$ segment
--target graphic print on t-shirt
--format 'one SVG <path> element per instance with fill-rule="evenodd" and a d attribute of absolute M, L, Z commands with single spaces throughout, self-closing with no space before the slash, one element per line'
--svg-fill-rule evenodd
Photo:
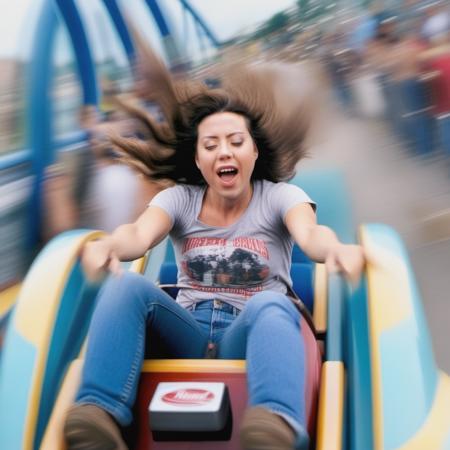
<path fill-rule="evenodd" d="M 190 284 L 196 287 L 223 288 L 252 288 L 262 284 L 269 277 L 268 251 L 264 241 L 258 239 L 246 237 L 240 237 L 228 240 L 220 238 L 197 237 L 186 239 L 182 251 L 182 268 L 191 280 Z"/>

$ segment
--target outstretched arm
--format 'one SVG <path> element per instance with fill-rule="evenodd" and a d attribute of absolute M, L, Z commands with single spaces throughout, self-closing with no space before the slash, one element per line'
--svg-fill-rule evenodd
<path fill-rule="evenodd" d="M 302 203 L 290 209 L 285 216 L 285 223 L 290 233 L 295 241 L 309 258 L 316 262 L 325 263 L 328 272 L 334 272 L 339 271 L 343 273 L 346 278 L 355 283 L 359 280 L 365 264 L 365 255 L 362 247 L 358 245 L 350 245 L 341 243 L 334 232 L 330 228 L 317 224 L 315 213 L 310 204 L 306 203 Z"/>
<path fill-rule="evenodd" d="M 91 280 L 99 280 L 108 270 L 117 274 L 120 270 L 120 261 L 128 261 L 136 259 L 144 255 L 147 250 L 153 247 L 163 240 L 169 232 L 172 226 L 172 222 L 170 216 L 161 208 L 154 206 L 149 206 L 134 223 L 119 226 L 114 232 L 96 241 L 89 242 L 82 248 L 82 264 L 87 277 Z"/>

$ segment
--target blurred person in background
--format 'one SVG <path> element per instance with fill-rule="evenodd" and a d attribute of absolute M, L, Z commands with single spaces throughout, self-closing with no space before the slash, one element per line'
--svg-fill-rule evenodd
<path fill-rule="evenodd" d="M 135 205 L 138 194 L 138 182 L 137 175 L 127 166 L 117 161 L 117 155 L 108 138 L 108 134 L 112 128 L 128 136 L 132 136 L 134 132 L 133 124 L 112 107 L 108 112 L 108 120 L 100 122 L 89 130 L 90 137 L 89 141 L 94 157 L 94 168 L 87 191 L 85 199 L 82 205 L 83 213 L 82 221 L 83 225 L 92 228 L 108 231 L 112 230 L 122 223 L 126 223 L 131 219 L 136 217 Z"/>
<path fill-rule="evenodd" d="M 379 70 L 379 78 L 382 86 L 387 108 L 387 117 L 396 135 L 412 150 L 415 155 L 422 156 L 429 155 L 433 148 L 433 123 L 430 113 L 431 101 L 426 85 L 421 78 L 421 67 L 419 55 L 426 48 L 425 44 L 420 38 L 420 30 L 416 26 L 401 34 L 399 30 L 399 18 L 392 16 L 382 21 L 379 26 L 376 37 L 369 47 L 367 57 L 372 67 Z"/>
<path fill-rule="evenodd" d="M 355 51 L 351 49 L 347 42 L 347 36 L 344 30 L 341 29 L 333 33 L 326 34 L 323 38 L 320 53 L 320 57 L 326 68 L 336 98 L 340 105 L 350 114 L 354 114 L 354 101 L 351 84 L 352 76 L 357 63 L 357 55 Z"/>
<path fill-rule="evenodd" d="M 43 206 L 44 210 L 42 228 L 42 233 L 44 242 L 60 233 L 74 228 L 81 225 L 81 205 L 86 198 L 94 170 L 95 158 L 89 143 L 90 139 L 90 132 L 100 119 L 97 107 L 93 105 L 84 105 L 80 111 L 80 128 L 86 132 L 87 145 L 82 148 L 75 160 L 67 161 L 63 154 L 58 154 L 57 161 L 46 168 L 43 183 Z"/>
<path fill-rule="evenodd" d="M 437 123 L 439 143 L 447 158 L 450 158 L 450 31 L 443 29 L 441 33 L 431 35 L 429 48 L 420 55 L 421 60 L 424 65 L 424 69 L 427 73 L 427 76 L 430 81 L 433 100 L 433 111 Z"/>
<path fill-rule="evenodd" d="M 134 220 L 145 208 L 147 204 L 156 193 L 167 186 L 162 183 L 151 182 L 127 166 L 118 161 L 117 154 L 111 144 L 108 136 L 112 130 L 128 137 L 138 134 L 135 123 L 120 112 L 117 105 L 110 99 L 111 104 L 103 119 L 95 106 L 90 105 L 82 107 L 80 123 L 87 134 L 87 146 L 81 151 L 75 164 L 61 160 L 47 168 L 44 181 L 44 205 L 45 211 L 43 225 L 44 241 L 62 232 L 79 227 L 111 231 L 121 224 Z"/>
<path fill-rule="evenodd" d="M 350 35 L 349 42 L 357 57 L 358 64 L 352 78 L 352 86 L 355 103 L 355 109 L 359 116 L 366 118 L 374 118 L 383 117 L 386 109 L 383 95 L 379 79 L 380 75 L 378 68 L 370 65 L 369 51 L 369 47 L 372 51 L 374 60 L 376 57 L 376 47 L 374 40 L 379 26 L 378 9 L 375 7 L 359 17 L 354 27 L 350 31 Z"/>
<path fill-rule="evenodd" d="M 395 85 L 393 74 L 393 68 L 395 61 L 395 48 L 399 41 L 396 29 L 396 19 L 390 16 L 376 22 L 378 23 L 375 35 L 372 41 L 368 42 L 366 50 L 365 59 L 369 69 L 376 73 L 384 97 L 386 108 L 386 117 L 394 133 L 400 136 L 403 136 L 403 130 L 401 116 L 401 102 L 398 90 Z"/>
<path fill-rule="evenodd" d="M 426 44 L 421 38 L 418 28 L 413 28 L 403 34 L 395 47 L 393 57 L 392 74 L 395 85 L 399 89 L 404 137 L 407 144 L 416 156 L 425 157 L 430 155 L 434 147 L 433 121 L 431 111 L 431 97 L 428 85 L 422 77 L 422 70 L 419 56 L 426 48 Z"/>
<path fill-rule="evenodd" d="M 421 32 L 422 36 L 427 40 L 430 41 L 449 30 L 450 28 L 450 14 L 448 2 L 442 1 L 436 1 L 428 6 L 425 10 L 426 18 L 424 21 Z"/>
<path fill-rule="evenodd" d="M 373 40 L 376 34 L 378 23 L 376 18 L 372 11 L 369 10 L 365 13 L 359 17 L 355 26 L 350 35 L 350 39 L 349 39 L 351 48 L 353 49 L 361 56 L 365 53 L 368 43 Z"/>

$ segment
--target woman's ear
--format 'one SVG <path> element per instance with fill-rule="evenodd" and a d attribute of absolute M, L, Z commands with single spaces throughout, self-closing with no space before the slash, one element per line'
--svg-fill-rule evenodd
<path fill-rule="evenodd" d="M 259 154 L 259 152 L 255 144 L 254 146 L 254 150 L 255 160 L 258 158 Z"/>

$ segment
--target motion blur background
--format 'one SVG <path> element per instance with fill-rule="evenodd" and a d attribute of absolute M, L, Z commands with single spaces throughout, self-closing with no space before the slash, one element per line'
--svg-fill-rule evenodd
<path fill-rule="evenodd" d="M 144 99 L 138 67 L 134 66 L 136 51 L 128 24 L 132 24 L 165 61 L 175 74 L 201 79 L 212 86 L 220 84 L 221 68 L 231 63 L 280 65 L 287 62 L 296 65 L 298 77 L 291 80 L 305 99 L 305 112 L 319 110 L 310 144 L 310 158 L 300 163 L 299 170 L 336 167 L 342 170 L 350 193 L 355 223 L 382 222 L 393 226 L 401 235 L 409 251 L 421 291 L 439 365 L 450 373 L 450 297 L 450 3 L 413 0 L 297 0 L 158 0 L 1 0 L 0 38 L 0 291 L 20 281 L 40 248 L 55 234 L 73 228 L 85 227 L 109 230 L 137 215 L 160 186 L 153 185 L 114 161 L 114 153 L 104 137 L 111 125 L 125 134 L 137 135 L 137 128 L 116 106 L 115 96 L 140 95 L 142 106 L 158 117 L 158 107 Z"/>

